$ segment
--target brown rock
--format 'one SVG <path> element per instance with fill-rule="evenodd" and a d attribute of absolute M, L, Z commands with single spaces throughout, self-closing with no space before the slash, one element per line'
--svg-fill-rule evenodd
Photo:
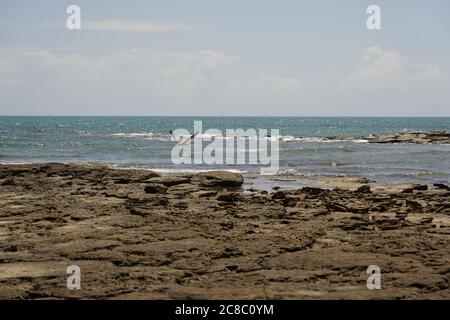
<path fill-rule="evenodd" d="M 4 180 L 0 183 L 1 186 L 10 186 L 14 185 L 14 179 L 12 178 L 8 178 Z"/>
<path fill-rule="evenodd" d="M 138 204 L 136 205 L 142 204 L 155 206 L 160 205 L 165 205 L 168 203 L 168 199 L 165 197 L 158 195 L 154 194 L 132 193 L 128 195 L 129 204 L 134 205 Z"/>
<path fill-rule="evenodd" d="M 106 197 L 127 198 L 129 193 L 127 190 L 123 189 L 113 189 L 111 190 L 106 190 L 104 193 Z"/>
<path fill-rule="evenodd" d="M 348 212 L 349 211 L 347 207 L 344 205 L 339 203 L 333 202 L 329 202 L 331 203 L 327 203 L 326 206 L 330 211 L 344 212 Z"/>
<path fill-rule="evenodd" d="M 199 186 L 194 184 L 188 183 L 184 183 L 186 184 L 180 184 L 173 186 L 172 186 L 167 189 L 167 193 L 173 194 L 176 195 L 180 195 L 180 196 L 189 194 L 190 193 L 195 192 L 199 190 Z"/>
<path fill-rule="evenodd" d="M 195 198 L 212 197 L 216 195 L 217 195 L 217 191 L 211 190 L 201 190 L 203 191 L 198 191 L 191 193 L 191 196 Z"/>
<path fill-rule="evenodd" d="M 450 229 L 450 193 L 444 189 L 401 195 L 402 187 L 378 188 L 369 194 L 345 190 L 312 189 L 279 191 L 272 202 L 272 194 L 262 195 L 220 186 L 209 189 L 198 184 L 178 183 L 170 187 L 164 194 L 144 192 L 144 187 L 155 182 L 142 183 L 140 172 L 131 179 L 128 172 L 103 166 L 48 164 L 0 165 L 0 183 L 7 179 L 14 179 L 14 185 L 0 188 L 0 299 L 180 299 L 436 299 L 449 300 L 450 294 L 448 288 L 448 240 Z M 82 290 L 67 290 L 65 283 L 67 276 L 66 269 L 69 264 L 79 265 L 82 273 Z M 374 264 L 380 266 L 382 273 L 382 290 L 366 290 L 367 267 Z M 327 202 L 338 210 L 327 210 Z M 125 185 L 117 185 L 117 181 L 130 181 Z"/>
<path fill-rule="evenodd" d="M 145 182 L 157 184 L 161 184 L 167 187 L 173 186 L 175 185 L 189 183 L 192 177 L 188 176 L 177 176 L 173 175 L 175 176 L 165 176 L 157 177 L 149 179 Z"/>
<path fill-rule="evenodd" d="M 370 136 L 365 138 L 371 143 L 413 143 L 417 144 L 434 143 L 439 143 L 437 144 L 446 143 L 450 143 L 450 133 L 443 131 L 433 131 L 429 133 L 423 132 L 403 132 L 396 134 L 390 134 L 379 136 Z"/>
<path fill-rule="evenodd" d="M 156 183 L 152 183 L 150 184 L 149 184 L 144 187 L 144 192 L 150 194 L 161 194 L 166 192 L 167 191 L 167 187 L 165 185 Z"/>
<path fill-rule="evenodd" d="M 224 171 L 212 171 L 208 172 L 202 172 L 197 174 L 192 177 L 192 182 L 204 187 L 240 187 L 243 183 L 244 180 L 242 175 L 240 174 Z"/>
<path fill-rule="evenodd" d="M 325 191 L 324 190 L 320 188 L 310 187 L 305 187 L 301 189 L 301 191 L 311 195 L 316 195 L 320 194 Z"/>
<path fill-rule="evenodd" d="M 356 191 L 360 193 L 369 193 L 371 192 L 370 185 L 363 185 L 359 187 Z"/>
<path fill-rule="evenodd" d="M 447 185 L 440 183 L 434 183 L 436 184 L 432 184 L 437 188 L 443 190 L 445 190 L 450 191 L 450 187 Z"/>
<path fill-rule="evenodd" d="M 220 201 L 228 202 L 232 202 L 237 199 L 238 193 L 234 192 L 219 192 L 216 197 L 217 200 Z"/>

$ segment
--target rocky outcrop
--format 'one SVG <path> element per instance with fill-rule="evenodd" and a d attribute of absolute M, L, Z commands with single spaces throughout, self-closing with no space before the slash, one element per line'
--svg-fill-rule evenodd
<path fill-rule="evenodd" d="M 203 187 L 239 187 L 243 185 L 244 180 L 242 175 L 235 173 L 223 171 L 211 171 L 199 173 L 193 176 L 191 182 L 199 185 Z"/>
<path fill-rule="evenodd" d="M 411 132 L 407 131 L 393 134 L 376 135 L 364 136 L 331 136 L 319 137 L 323 141 L 353 141 L 357 140 L 362 141 L 366 141 L 369 143 L 387 144 L 398 143 L 427 144 L 450 144 L 450 133 L 443 131 L 419 132 Z M 303 139 L 306 137 L 297 137 Z"/>
<path fill-rule="evenodd" d="M 150 184 L 146 184 L 146 185 L 144 188 L 145 193 L 154 193 L 158 194 L 160 193 L 164 193 L 167 191 L 168 187 L 163 184 L 159 183 L 148 183 Z"/>
<path fill-rule="evenodd" d="M 163 185 L 167 187 L 176 186 L 174 185 L 189 183 L 191 179 L 191 176 L 187 175 L 177 176 L 179 175 L 175 175 L 171 176 L 162 176 L 149 179 L 146 182 L 153 184 L 159 184 Z"/>
<path fill-rule="evenodd" d="M 219 172 L 189 176 L 159 176 L 147 171 L 115 170 L 102 166 L 48 164 L 44 165 L 0 165 L 0 299 L 58 298 L 63 299 L 237 299 L 449 299 L 450 213 L 450 193 L 446 184 L 432 186 L 412 185 L 406 194 L 401 192 L 406 188 L 390 189 L 371 188 L 366 180 L 360 180 L 363 185 L 351 190 L 306 187 L 301 189 L 247 192 L 241 188 L 242 179 L 239 175 Z M 382 273 L 382 290 L 368 290 L 366 286 L 367 268 L 371 265 L 379 265 Z M 68 290 L 66 268 L 74 264 L 81 268 L 82 290 Z"/>
<path fill-rule="evenodd" d="M 443 131 L 436 131 L 428 133 L 422 132 L 404 132 L 396 134 L 392 134 L 377 136 L 375 135 L 364 138 L 367 139 L 369 143 L 406 143 L 423 144 L 427 143 L 446 144 L 450 144 L 450 133 Z"/>

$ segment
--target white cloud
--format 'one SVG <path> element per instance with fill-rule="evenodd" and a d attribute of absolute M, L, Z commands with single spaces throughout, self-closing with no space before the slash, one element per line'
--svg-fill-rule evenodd
<path fill-rule="evenodd" d="M 112 53 L 99 57 L 29 48 L 12 49 L 0 48 L 0 114 L 165 114 L 230 115 L 360 115 L 383 114 L 389 115 L 434 114 L 448 114 L 449 86 L 448 79 L 436 65 L 417 63 L 411 59 L 394 52 L 375 47 L 363 51 L 354 71 L 346 74 L 318 77 L 314 79 L 276 74 L 248 72 L 239 57 L 226 55 L 218 51 L 209 50 L 198 52 L 161 52 L 135 49 Z"/>
<path fill-rule="evenodd" d="M 440 71 L 438 66 L 431 64 L 419 64 L 412 60 L 411 58 L 405 57 L 393 51 L 385 50 L 375 46 L 366 49 L 363 54 L 358 64 L 359 69 L 353 76 L 357 77 L 361 80 L 372 80 L 374 81 L 381 80 L 385 81 L 395 79 L 411 79 L 417 77 L 429 76 L 434 77 L 444 77 L 443 73 Z"/>

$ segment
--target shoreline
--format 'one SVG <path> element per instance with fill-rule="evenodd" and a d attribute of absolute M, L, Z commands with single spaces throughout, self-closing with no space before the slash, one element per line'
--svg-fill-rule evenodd
<path fill-rule="evenodd" d="M 282 173 L 274 175 L 262 175 L 258 173 L 244 170 L 219 168 L 212 168 L 207 166 L 203 169 L 197 168 L 175 169 L 166 167 L 160 168 L 156 167 L 150 168 L 131 166 L 130 167 L 94 161 L 78 162 L 33 162 L 5 163 L 0 161 L 0 167 L 17 166 L 39 166 L 54 165 L 77 166 L 97 168 L 105 168 L 113 170 L 134 172 L 135 171 L 142 171 L 154 173 L 163 176 L 172 176 L 185 175 L 190 176 L 201 173 L 205 173 L 219 171 L 242 175 L 244 179 L 242 187 L 244 191 L 250 189 L 256 189 L 268 191 L 279 190 L 289 190 L 307 187 L 330 189 L 337 188 L 347 190 L 354 190 L 363 185 L 368 184 L 373 188 L 383 190 L 407 188 L 419 184 L 425 184 L 431 187 L 435 184 L 447 183 L 441 179 L 436 179 L 425 181 L 425 182 L 420 179 L 402 179 L 407 181 L 401 181 L 393 179 L 389 182 L 370 179 L 363 175 L 314 173 L 315 174 L 303 174 L 294 169 L 281 169 Z M 424 175 L 417 174 L 412 176 L 430 176 L 434 174 L 430 172 Z M 288 171 L 287 174 L 283 171 Z M 295 173 L 288 173 L 292 171 Z"/>
<path fill-rule="evenodd" d="M 446 185 L 429 187 L 421 185 L 398 189 L 374 189 L 363 183 L 357 190 L 306 188 L 286 190 L 244 192 L 242 175 L 225 172 L 161 176 L 153 172 L 140 170 L 119 170 L 97 165 L 32 164 L 28 165 L 0 165 L 0 297 L 5 299 L 66 298 L 111 299 L 378 299 L 449 299 L 450 213 L 450 188 Z M 366 268 L 371 265 L 381 266 L 383 290 L 367 290 L 366 285 Z M 66 285 L 66 268 L 70 265 L 80 266 L 82 274 L 82 290 L 67 290 Z"/>

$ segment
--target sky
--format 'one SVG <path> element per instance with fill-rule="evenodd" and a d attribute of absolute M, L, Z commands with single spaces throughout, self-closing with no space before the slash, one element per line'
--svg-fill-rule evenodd
<path fill-rule="evenodd" d="M 446 0 L 411 1 L 391 0 L 317 0 L 313 1 L 261 0 L 167 0 L 161 1 L 40 0 L 0 0 L 0 115 L 133 115 L 276 116 L 450 116 L 450 2 Z M 81 10 L 81 30 L 69 30 L 66 26 L 68 5 L 78 5 Z M 381 30 L 368 30 L 366 8 L 377 4 L 381 10 Z"/>

